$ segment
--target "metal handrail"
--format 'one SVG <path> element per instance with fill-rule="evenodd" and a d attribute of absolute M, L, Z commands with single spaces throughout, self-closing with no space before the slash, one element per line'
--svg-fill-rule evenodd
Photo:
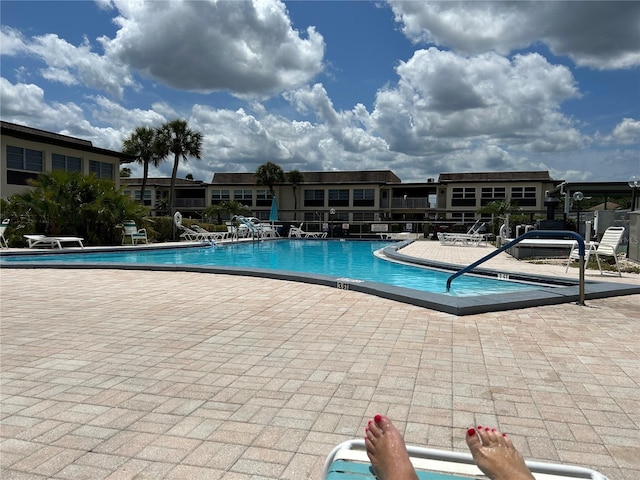
<path fill-rule="evenodd" d="M 446 292 L 450 291 L 451 284 L 454 279 L 472 270 L 481 264 L 517 244 L 523 240 L 532 237 L 563 237 L 570 236 L 577 240 L 579 253 L 579 305 L 584 305 L 585 295 L 584 263 L 585 251 L 585 244 L 583 238 L 578 233 L 570 231 L 542 230 L 531 230 L 511 241 L 475 262 L 454 273 L 447 279 L 446 286 Z"/>

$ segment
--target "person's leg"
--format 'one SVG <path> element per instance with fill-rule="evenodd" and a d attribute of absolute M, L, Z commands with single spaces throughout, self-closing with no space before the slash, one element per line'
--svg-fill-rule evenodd
<path fill-rule="evenodd" d="M 401 434 L 387 417 L 382 415 L 377 415 L 369 423 L 365 433 L 365 443 L 367 454 L 371 462 L 378 480 L 417 480 L 418 478 L 414 468 L 410 461 L 404 440 Z"/>
<path fill-rule="evenodd" d="M 476 464 L 484 474 L 493 480 L 533 480 L 534 478 L 523 458 L 506 435 L 493 429 L 478 426 L 477 429 L 471 427 L 467 432 L 466 441 Z"/>

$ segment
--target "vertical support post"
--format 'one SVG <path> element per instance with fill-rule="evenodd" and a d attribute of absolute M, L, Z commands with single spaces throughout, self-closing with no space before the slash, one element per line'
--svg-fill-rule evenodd
<path fill-rule="evenodd" d="M 585 306 L 585 257 L 584 252 L 579 255 L 579 299 L 577 303 L 578 305 Z"/>

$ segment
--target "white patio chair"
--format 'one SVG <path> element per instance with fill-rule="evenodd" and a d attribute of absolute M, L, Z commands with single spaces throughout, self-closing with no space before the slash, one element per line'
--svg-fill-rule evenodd
<path fill-rule="evenodd" d="M 4 219 L 1 224 L 0 227 L 0 248 L 8 248 L 8 243 L 4 235 L 7 229 L 10 222 L 10 219 Z"/>

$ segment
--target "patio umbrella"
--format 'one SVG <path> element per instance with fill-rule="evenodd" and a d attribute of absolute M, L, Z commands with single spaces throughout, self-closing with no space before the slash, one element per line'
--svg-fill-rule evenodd
<path fill-rule="evenodd" d="M 272 199 L 272 203 L 270 212 L 269 219 L 270 222 L 274 222 L 278 221 L 278 214 L 277 201 L 275 196 L 273 196 Z"/>

